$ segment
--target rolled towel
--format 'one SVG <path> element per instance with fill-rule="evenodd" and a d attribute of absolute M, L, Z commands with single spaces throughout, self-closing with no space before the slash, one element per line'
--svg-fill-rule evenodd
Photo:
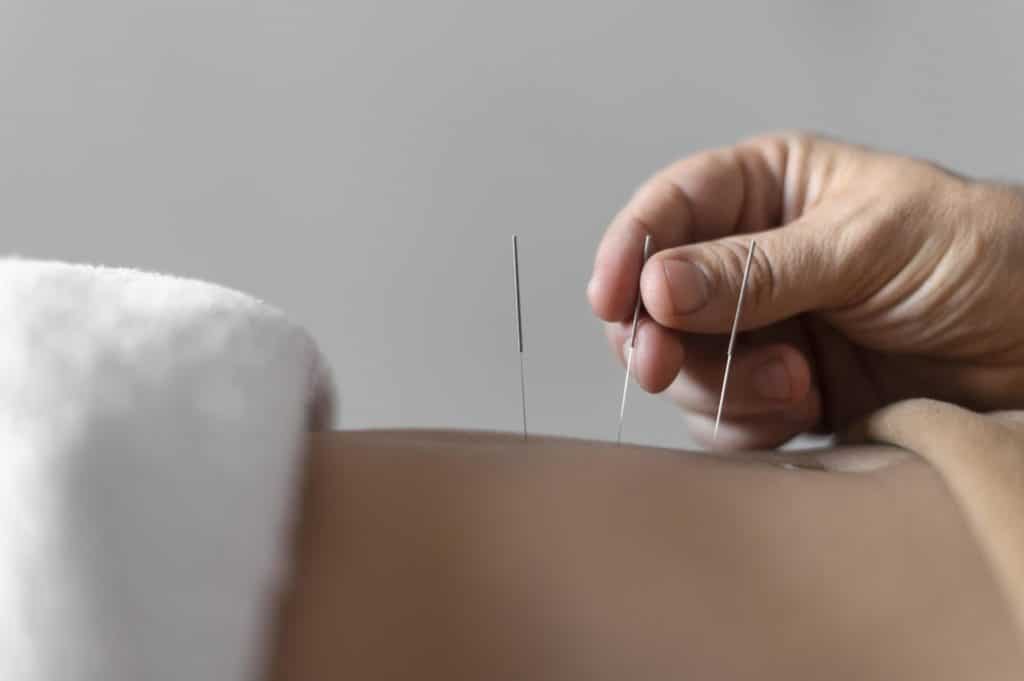
<path fill-rule="evenodd" d="M 270 306 L 224 287 L 138 271 L 0 258 L 0 680 L 15 681 L 250 681 L 261 676 L 277 594 L 288 572 L 288 542 L 306 430 L 327 426 L 332 406 L 328 373 L 312 338 Z"/>

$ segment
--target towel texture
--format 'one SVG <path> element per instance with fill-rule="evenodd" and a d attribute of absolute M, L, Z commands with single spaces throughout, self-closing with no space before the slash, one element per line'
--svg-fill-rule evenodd
<path fill-rule="evenodd" d="M 249 681 L 259 676 L 276 596 L 287 569 L 287 544 L 306 428 L 324 426 L 331 411 L 329 381 L 319 354 L 309 336 L 267 305 L 219 286 L 128 270 L 0 258 L 0 679 L 7 681 Z"/>

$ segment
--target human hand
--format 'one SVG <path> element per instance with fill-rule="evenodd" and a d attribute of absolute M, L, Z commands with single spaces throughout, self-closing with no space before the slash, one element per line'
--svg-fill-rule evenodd
<path fill-rule="evenodd" d="M 664 392 L 683 408 L 692 436 L 708 445 L 724 367 L 725 351 L 750 238 L 758 241 L 744 304 L 725 412 L 717 446 L 730 449 L 775 446 L 806 430 L 837 430 L 882 406 L 908 397 L 926 396 L 983 410 L 1024 406 L 1024 195 L 1012 187 L 958 177 L 931 164 L 803 134 L 779 134 L 754 138 L 732 147 L 699 153 L 665 168 L 642 186 L 612 222 L 598 249 L 588 297 L 621 361 L 638 284 L 647 313 L 639 328 L 633 367 L 636 381 L 649 392 Z M 651 234 L 656 254 L 639 271 L 644 235 Z"/>

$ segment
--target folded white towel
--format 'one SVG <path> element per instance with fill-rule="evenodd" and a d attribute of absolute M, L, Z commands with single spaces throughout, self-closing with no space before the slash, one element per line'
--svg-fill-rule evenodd
<path fill-rule="evenodd" d="M 286 570 L 287 543 L 306 428 L 325 425 L 330 409 L 329 386 L 320 356 L 309 336 L 267 305 L 219 286 L 127 270 L 0 258 L 0 679 L 7 681 L 248 681 L 258 676 L 278 588 Z"/>

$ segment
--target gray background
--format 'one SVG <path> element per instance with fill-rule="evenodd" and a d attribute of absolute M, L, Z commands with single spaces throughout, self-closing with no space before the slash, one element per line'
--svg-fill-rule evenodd
<path fill-rule="evenodd" d="M 510 234 L 521 234 L 530 413 L 533 430 L 595 438 L 613 438 L 621 375 L 583 298 L 594 247 L 608 219 L 648 173 L 682 155 L 768 129 L 800 126 L 927 157 L 972 174 L 1024 177 L 1021 127 L 1024 2 L 679 2 L 652 4 L 594 2 L 340 1 L 0 0 L 0 226 L 5 250 L 30 256 L 133 266 L 223 282 L 274 303 L 312 331 L 332 363 L 343 392 L 342 423 L 347 427 L 430 425 L 508 429 L 518 428 L 518 364 L 512 346 Z M 634 391 L 626 437 L 650 444 L 683 445 L 687 437 L 670 404 Z"/>

